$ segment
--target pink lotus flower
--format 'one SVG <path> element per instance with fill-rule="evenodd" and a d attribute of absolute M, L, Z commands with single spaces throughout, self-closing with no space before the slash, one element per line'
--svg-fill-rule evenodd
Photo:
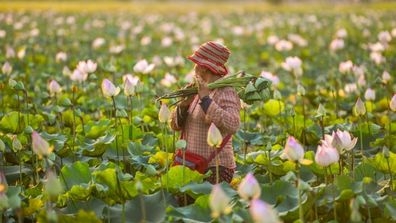
<path fill-rule="evenodd" d="M 282 156 L 292 161 L 299 161 L 303 159 L 304 155 L 304 150 L 302 146 L 293 136 L 289 136 L 286 143 Z"/>
<path fill-rule="evenodd" d="M 335 38 L 337 39 L 333 39 L 331 42 L 329 47 L 332 52 L 334 52 L 344 48 L 345 44 L 343 39 L 339 38 Z"/>
<path fill-rule="evenodd" d="M 342 62 L 339 65 L 339 72 L 344 74 L 345 73 L 351 72 L 353 67 L 353 64 L 351 60 L 346 61 Z"/>
<path fill-rule="evenodd" d="M 80 82 L 80 83 L 85 81 L 88 77 L 88 73 L 85 73 L 79 70 L 80 69 L 75 69 L 71 75 L 70 78 L 73 81 Z"/>
<path fill-rule="evenodd" d="M 336 132 L 333 132 L 333 139 L 331 144 L 340 152 L 338 153 L 343 153 L 345 149 L 346 150 L 349 151 L 353 149 L 357 142 L 358 137 L 352 138 L 350 134 L 350 133 L 346 131 L 342 131 L 338 129 L 337 130 Z"/>
<path fill-rule="evenodd" d="M 293 43 L 287 40 L 282 40 L 284 39 L 280 40 L 275 44 L 275 48 L 276 50 L 281 52 L 284 51 L 290 51 L 293 47 Z"/>
<path fill-rule="evenodd" d="M 227 196 L 219 184 L 215 184 L 217 185 L 213 185 L 212 190 L 209 196 L 209 203 L 211 210 L 211 215 L 213 218 L 217 218 L 223 214 L 228 214 L 232 211 L 232 207 L 230 204 L 231 199 Z"/>
<path fill-rule="evenodd" d="M 44 139 L 35 131 L 33 131 L 32 134 L 32 148 L 33 152 L 39 156 L 39 158 L 50 155 L 53 150 L 53 147 L 50 146 L 48 142 Z"/>
<path fill-rule="evenodd" d="M 53 96 L 60 93 L 62 90 L 61 86 L 59 84 L 56 80 L 51 80 L 49 84 L 48 85 L 48 89 L 51 96 Z"/>
<path fill-rule="evenodd" d="M 282 63 L 282 67 L 286 70 L 291 72 L 296 76 L 301 76 L 302 74 L 302 67 L 301 69 L 302 62 L 300 58 L 296 57 L 287 57 L 285 61 L 285 62 Z"/>
<path fill-rule="evenodd" d="M 322 145 L 319 145 L 316 152 L 315 157 L 315 162 L 319 165 L 325 167 L 326 167 L 332 164 L 333 163 L 338 162 L 339 158 L 339 154 L 336 148 L 334 148 L 331 144 L 324 140 L 322 140 Z"/>
<path fill-rule="evenodd" d="M 386 84 L 391 80 L 391 76 L 390 76 L 389 72 L 385 71 L 382 73 L 382 82 Z"/>
<path fill-rule="evenodd" d="M 373 88 L 370 88 L 366 89 L 364 96 L 366 100 L 369 100 L 374 101 L 376 97 L 375 90 L 371 89 Z"/>
<path fill-rule="evenodd" d="M 249 209 L 249 212 L 252 218 L 254 223 L 278 223 L 282 222 L 278 217 L 279 215 L 275 209 L 270 205 L 265 202 L 258 199 L 255 199 L 251 201 Z"/>
<path fill-rule="evenodd" d="M 83 73 L 91 73 L 95 72 L 97 68 L 97 64 L 92 61 L 93 60 L 90 60 L 86 61 L 80 61 L 77 66 L 77 69 L 81 71 Z"/>
<path fill-rule="evenodd" d="M 238 188 L 238 193 L 242 199 L 249 201 L 252 199 L 256 199 L 260 197 L 261 193 L 261 189 L 259 184 L 253 174 L 249 172 L 243 179 L 239 185 Z"/>
<path fill-rule="evenodd" d="M 223 138 L 220 131 L 213 122 L 212 124 L 211 122 L 210 128 L 209 126 L 207 137 L 207 141 L 208 145 L 212 147 L 217 148 L 221 145 Z"/>
<path fill-rule="evenodd" d="M 171 113 L 168 107 L 165 103 L 162 103 L 159 111 L 159 117 L 158 115 L 159 120 L 161 123 L 165 123 L 170 119 L 170 115 Z"/>
<path fill-rule="evenodd" d="M 131 82 L 130 78 L 125 78 L 124 85 L 124 94 L 127 96 L 133 96 L 135 93 L 135 85 Z"/>
<path fill-rule="evenodd" d="M 166 73 L 164 78 L 160 80 L 161 85 L 166 86 L 164 87 L 169 87 L 173 85 L 173 84 L 177 82 L 177 81 L 174 75 L 170 74 L 171 73 Z"/>
<path fill-rule="evenodd" d="M 106 79 L 105 78 L 102 82 L 101 86 L 102 88 L 102 92 L 104 96 L 110 98 L 118 95 L 120 91 L 120 88 L 115 86 L 110 80 Z"/>
<path fill-rule="evenodd" d="M 134 65 L 133 70 L 137 73 L 147 74 L 151 72 L 152 72 L 155 66 L 154 64 L 150 64 L 147 62 L 148 61 L 144 59 L 139 61 Z"/>
<path fill-rule="evenodd" d="M 2 67 L 2 73 L 6 75 L 10 75 L 12 71 L 12 67 L 9 62 L 5 62 Z"/>
<path fill-rule="evenodd" d="M 394 94 L 390 101 L 389 106 L 392 111 L 396 111 L 396 94 Z"/>
<path fill-rule="evenodd" d="M 67 54 L 64 52 L 58 52 L 55 57 L 55 61 L 58 63 L 61 62 L 65 62 L 67 59 Z"/>

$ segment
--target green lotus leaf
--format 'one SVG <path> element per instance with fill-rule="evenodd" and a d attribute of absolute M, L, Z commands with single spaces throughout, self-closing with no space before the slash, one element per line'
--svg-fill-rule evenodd
<path fill-rule="evenodd" d="M 164 187 L 174 190 L 178 191 L 181 188 L 191 182 L 200 182 L 204 179 L 204 175 L 203 175 L 196 171 L 193 171 L 190 169 L 181 165 L 177 165 L 170 168 L 168 172 L 161 176 L 161 180 Z"/>
<path fill-rule="evenodd" d="M 60 178 L 64 184 L 64 188 L 69 189 L 72 185 L 87 184 L 91 181 L 92 177 L 91 172 L 87 163 L 81 161 L 77 161 L 70 165 L 70 166 L 66 165 L 61 169 L 61 173 L 62 177 Z"/>
<path fill-rule="evenodd" d="M 6 193 L 8 198 L 8 207 L 12 209 L 15 209 L 21 207 L 21 199 L 20 195 L 21 191 L 21 187 L 17 186 L 9 186 L 7 189 Z"/>
<path fill-rule="evenodd" d="M 91 189 L 88 187 L 87 186 L 89 185 L 84 185 L 80 184 L 82 185 L 73 185 L 68 193 L 71 199 L 72 198 L 74 200 L 88 200 L 89 197 L 91 193 Z"/>
<path fill-rule="evenodd" d="M 263 143 L 261 142 L 263 137 L 262 134 L 261 134 L 257 132 L 246 131 L 241 129 L 241 130 L 238 131 L 236 135 L 246 142 L 250 143 L 248 144 L 254 144 L 252 145 Z"/>
<path fill-rule="evenodd" d="M 211 213 L 211 211 L 209 207 L 202 207 L 202 206 L 195 203 L 195 204 L 190 205 L 183 207 L 174 208 L 172 207 L 167 213 L 168 216 L 181 220 L 185 222 L 198 222 L 202 223 L 207 222 L 212 222 Z M 208 197 L 206 197 L 206 200 L 208 200 Z M 203 197 L 202 195 L 200 198 Z"/>
<path fill-rule="evenodd" d="M 246 85 L 245 90 L 244 92 L 245 94 L 246 95 L 253 93 L 258 91 L 257 90 L 252 82 L 250 82 Z"/>
<path fill-rule="evenodd" d="M 18 134 L 22 132 L 25 127 L 25 121 L 23 117 L 23 115 L 16 111 L 12 111 L 4 115 L 0 121 L 0 130 L 1 130 L 5 133 L 7 133 Z"/>
<path fill-rule="evenodd" d="M 344 189 L 346 190 L 342 190 L 339 195 L 339 197 L 338 195 L 335 199 L 338 201 L 347 201 L 354 197 L 355 195 L 355 193 L 350 189 Z"/>
<path fill-rule="evenodd" d="M 266 202 L 272 205 L 275 205 L 276 209 L 280 215 L 285 215 L 298 209 L 299 204 L 298 201 L 298 190 L 294 185 L 289 182 L 284 181 L 280 180 L 276 180 L 273 184 L 266 184 L 262 186 L 261 199 Z M 305 203 L 307 199 L 307 195 L 303 194 L 301 204 Z"/>
<path fill-rule="evenodd" d="M 385 158 L 383 153 L 378 153 L 373 157 L 369 158 L 366 160 L 368 164 L 369 164 L 376 168 L 376 169 L 385 173 L 389 173 L 390 170 L 392 174 L 396 174 L 396 154 L 392 152 L 389 152 L 389 160 L 386 159 L 388 158 Z M 389 168 L 388 165 L 388 160 L 389 162 Z"/>
<path fill-rule="evenodd" d="M 262 77 L 258 77 L 255 81 L 254 84 L 255 88 L 259 91 L 261 91 L 265 89 L 270 87 L 272 83 L 271 81 L 266 78 Z"/>
<path fill-rule="evenodd" d="M 394 221 L 396 221 L 396 200 L 392 199 L 388 200 L 390 201 L 385 202 L 385 207 L 385 211 L 384 211 L 386 216 L 388 216 Z"/>
<path fill-rule="evenodd" d="M 109 119 L 101 119 L 100 121 L 94 122 L 91 121 L 85 124 L 84 126 L 85 136 L 88 138 L 95 139 L 99 137 L 104 135 L 105 132 L 109 129 L 111 122 Z"/>
<path fill-rule="evenodd" d="M 171 195 L 162 190 L 161 190 L 153 194 L 145 195 L 140 195 L 130 200 L 125 203 L 125 211 L 123 211 L 123 207 L 121 205 L 117 205 L 110 207 L 106 207 L 103 211 L 104 221 L 115 222 L 123 222 L 123 218 L 124 219 L 131 223 L 150 222 L 164 222 L 166 215 L 166 208 L 168 204 L 171 200 Z"/>
<path fill-rule="evenodd" d="M 92 174 L 96 183 L 99 183 L 108 187 L 108 191 L 109 190 L 114 192 L 119 190 L 118 186 L 117 185 L 118 180 L 117 177 L 116 169 L 112 168 L 108 168 L 103 170 L 98 171 L 94 171 Z"/>
<path fill-rule="evenodd" d="M 99 223 L 103 222 L 96 216 L 98 216 L 95 212 L 88 210 L 78 210 L 76 214 L 72 215 L 58 215 L 58 221 L 64 223 L 69 223 L 84 222 L 95 223 Z M 47 218 L 46 216 L 38 222 L 46 222 Z"/>

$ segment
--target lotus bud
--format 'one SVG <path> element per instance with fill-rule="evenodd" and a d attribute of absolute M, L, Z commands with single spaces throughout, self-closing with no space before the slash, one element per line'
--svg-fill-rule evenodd
<path fill-rule="evenodd" d="M 259 184 L 256 179 L 252 173 L 248 173 L 243 179 L 239 185 L 238 188 L 238 193 L 240 196 L 242 198 L 247 201 L 249 201 L 252 199 L 256 199 L 260 197 L 261 193 L 261 189 Z"/>
<path fill-rule="evenodd" d="M 304 150 L 302 146 L 293 136 L 289 136 L 286 143 L 282 156 L 284 156 L 288 159 L 292 161 L 298 161 L 303 159 L 304 155 Z"/>
<path fill-rule="evenodd" d="M 388 159 L 390 158 L 390 153 L 388 147 L 384 146 L 382 152 L 385 158 Z"/>
<path fill-rule="evenodd" d="M 366 109 L 364 103 L 361 99 L 360 96 L 357 100 L 357 101 L 354 107 L 355 113 L 356 115 L 360 116 L 365 114 L 366 113 Z"/>
<path fill-rule="evenodd" d="M 17 152 L 22 150 L 23 148 L 23 147 L 21 143 L 17 137 L 15 136 L 13 136 L 12 139 L 12 148 L 14 152 Z"/>
<path fill-rule="evenodd" d="M 4 152 L 6 147 L 5 148 L 5 144 L 0 138 L 0 152 Z"/>
<path fill-rule="evenodd" d="M 51 96 L 53 96 L 60 93 L 62 90 L 62 89 L 59 84 L 56 80 L 51 80 L 49 84 L 48 85 L 48 89 L 50 93 Z"/>
<path fill-rule="evenodd" d="M 297 94 L 303 96 L 307 93 L 306 92 L 305 88 L 301 85 L 299 84 L 297 87 Z"/>
<path fill-rule="evenodd" d="M 390 104 L 389 102 L 389 106 L 392 111 L 396 111 L 396 95 L 395 93 L 391 99 Z"/>
<path fill-rule="evenodd" d="M 161 103 L 161 107 L 160 108 L 158 117 L 160 122 L 163 123 L 167 123 L 170 118 L 171 113 L 168 107 L 165 103 Z"/>
<path fill-rule="evenodd" d="M 33 131 L 32 134 L 32 146 L 33 152 L 39 156 L 39 158 L 43 157 L 44 156 L 48 156 L 53 151 L 53 147 L 50 146 L 48 142 L 41 137 L 36 131 Z"/>
<path fill-rule="evenodd" d="M 249 209 L 249 212 L 252 218 L 254 223 L 278 223 L 282 222 L 278 217 L 279 215 L 276 210 L 274 210 L 272 206 L 258 199 L 255 199 L 251 201 Z"/>
<path fill-rule="evenodd" d="M 12 67 L 9 62 L 5 62 L 2 67 L 2 73 L 6 75 L 10 75 L 12 71 Z"/>
<path fill-rule="evenodd" d="M 120 88 L 115 86 L 110 80 L 106 79 L 105 78 L 102 82 L 101 86 L 103 95 L 106 97 L 110 98 L 118 95 L 120 91 Z"/>
<path fill-rule="evenodd" d="M 315 116 L 320 117 L 324 117 L 326 114 L 326 110 L 322 104 L 321 105 L 320 103 L 317 111 L 317 115 Z"/>
<path fill-rule="evenodd" d="M 382 75 L 382 81 L 385 85 L 386 84 L 391 80 L 391 77 L 389 73 L 390 72 L 384 71 Z"/>
<path fill-rule="evenodd" d="M 212 190 L 209 196 L 209 203 L 211 210 L 211 214 L 213 218 L 217 218 L 223 214 L 228 214 L 232 211 L 232 207 L 230 204 L 231 199 L 227 196 L 219 184 L 217 184 L 212 187 Z"/>
<path fill-rule="evenodd" d="M 44 185 L 46 194 L 47 194 L 52 198 L 56 197 L 63 192 L 63 188 L 61 183 L 57 176 L 56 175 L 52 170 L 49 170 L 46 175 L 46 180 Z"/>
<path fill-rule="evenodd" d="M 375 90 L 374 90 L 370 88 L 368 88 L 365 92 L 364 96 L 366 100 L 371 101 L 369 100 L 374 101 L 376 97 Z"/>
<path fill-rule="evenodd" d="M 223 138 L 220 131 L 213 122 L 211 124 L 208 130 L 207 138 L 207 142 L 209 146 L 216 148 L 218 148 L 221 144 L 223 140 Z"/>
<path fill-rule="evenodd" d="M 125 78 L 124 85 L 124 94 L 127 96 L 133 96 L 135 93 L 135 88 L 134 84 L 130 81 L 130 78 Z"/>

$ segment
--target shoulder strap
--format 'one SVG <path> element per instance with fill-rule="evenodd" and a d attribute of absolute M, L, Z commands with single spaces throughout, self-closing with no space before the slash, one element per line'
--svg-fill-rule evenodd
<path fill-rule="evenodd" d="M 215 157 L 216 156 L 221 152 L 224 147 L 228 142 L 232 136 L 231 134 L 230 134 L 225 137 L 224 137 L 222 142 L 219 148 L 215 149 L 215 151 L 213 151 L 210 155 L 207 160 L 208 163 L 210 163 Z"/>

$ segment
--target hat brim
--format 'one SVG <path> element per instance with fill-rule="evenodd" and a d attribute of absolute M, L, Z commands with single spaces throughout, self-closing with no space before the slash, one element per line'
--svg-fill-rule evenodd
<path fill-rule="evenodd" d="M 209 61 L 197 56 L 198 55 L 193 54 L 193 55 L 187 57 L 187 59 L 191 60 L 191 61 L 200 66 L 202 66 L 209 69 L 210 70 L 214 73 L 222 76 L 227 74 L 228 73 L 228 69 L 223 65 L 218 65 L 210 61 Z"/>

